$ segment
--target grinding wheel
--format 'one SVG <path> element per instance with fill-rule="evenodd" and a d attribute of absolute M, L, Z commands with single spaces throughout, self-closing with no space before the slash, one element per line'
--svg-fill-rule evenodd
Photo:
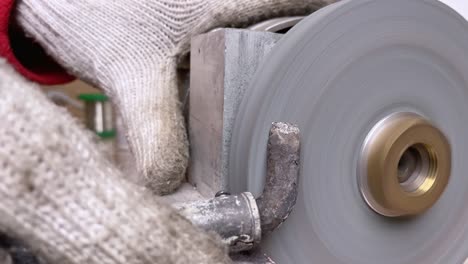
<path fill-rule="evenodd" d="M 296 123 L 301 130 L 301 168 L 297 204 L 287 221 L 267 238 L 262 247 L 278 263 L 358 264 L 463 263 L 468 255 L 468 23 L 450 8 L 435 0 L 359 0 L 339 2 L 317 11 L 288 32 L 259 68 L 241 104 L 235 123 L 229 162 L 230 188 L 232 192 L 249 191 L 260 194 L 265 176 L 267 133 L 272 122 L 279 121 Z M 401 160 L 407 153 L 416 153 L 420 145 L 424 147 L 434 143 L 420 159 L 433 160 L 434 164 L 426 167 L 429 175 L 437 175 L 423 179 L 438 188 L 417 187 L 433 198 L 429 204 L 422 205 L 414 200 L 420 193 L 413 190 L 408 190 L 407 200 L 394 198 L 384 183 L 374 190 L 376 204 L 367 198 L 366 184 L 373 184 L 369 177 L 373 175 L 379 180 L 381 175 L 366 169 L 368 149 L 378 145 L 367 146 L 368 141 L 375 141 L 372 130 L 387 129 L 387 139 L 399 144 L 397 134 L 405 137 L 405 146 L 417 146 L 410 150 L 387 151 L 390 167 L 385 167 L 382 175 L 398 173 Z M 384 178 L 386 182 L 393 186 L 399 179 Z M 407 208 L 404 200 L 415 207 Z M 386 193 L 381 198 L 379 190 Z"/>

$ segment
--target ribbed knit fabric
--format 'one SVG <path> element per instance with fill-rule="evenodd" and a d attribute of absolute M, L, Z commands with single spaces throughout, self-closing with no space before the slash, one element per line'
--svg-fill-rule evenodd
<path fill-rule="evenodd" d="M 13 67 L 25 77 L 45 85 L 51 85 L 60 84 L 72 81 L 74 78 L 66 73 L 62 68 L 51 60 L 45 53 L 43 49 L 32 40 L 26 37 L 22 32 L 21 28 L 13 23 L 14 14 L 15 0 L 2 0 L 0 3 L 0 57 L 4 57 Z"/>
<path fill-rule="evenodd" d="M 226 26 L 242 26 L 271 17 L 307 14 L 333 0 L 123 0 L 119 1 L 97 0 L 66 1 L 61 0 L 17 0 L 17 20 L 24 30 L 32 36 L 61 64 L 77 76 L 103 89 L 109 94 L 120 111 L 127 128 L 128 140 L 136 158 L 137 166 L 142 173 L 144 183 L 157 193 L 162 194 L 172 192 L 183 180 L 188 158 L 188 143 L 177 92 L 176 69 L 179 58 L 188 51 L 191 37 L 217 27 Z"/>
<path fill-rule="evenodd" d="M 143 189 L 124 180 L 111 163 L 98 152 L 96 147 L 92 142 L 90 133 L 85 131 L 66 111 L 54 105 L 42 94 L 38 88 L 21 77 L 2 59 L 0 60 L 0 231 L 23 241 L 49 264 L 89 264 L 224 263 L 230 262 L 224 248 L 218 244 L 218 238 L 199 231 L 167 205 L 151 195 L 146 195 Z"/>

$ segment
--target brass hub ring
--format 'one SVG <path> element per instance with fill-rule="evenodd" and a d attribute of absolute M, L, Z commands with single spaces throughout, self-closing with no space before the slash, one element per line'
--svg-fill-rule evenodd
<path fill-rule="evenodd" d="M 448 141 L 442 132 L 425 119 L 417 114 L 406 112 L 401 112 L 390 115 L 378 122 L 371 130 L 365 140 L 359 162 L 359 184 L 361 193 L 365 201 L 373 210 L 382 215 L 392 217 L 417 215 L 422 213 L 435 204 L 442 194 L 449 180 L 451 168 L 451 149 Z"/>

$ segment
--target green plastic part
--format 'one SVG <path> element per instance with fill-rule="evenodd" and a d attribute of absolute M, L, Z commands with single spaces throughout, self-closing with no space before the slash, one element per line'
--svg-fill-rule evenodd
<path fill-rule="evenodd" d="M 86 102 L 104 102 L 109 100 L 108 96 L 105 95 L 100 93 L 90 93 L 88 94 L 81 94 L 78 96 L 78 100 L 79 99 Z"/>
<path fill-rule="evenodd" d="M 108 130 L 110 131 L 96 132 L 96 133 L 99 137 L 105 139 L 114 138 L 116 135 L 116 131 L 114 130 Z"/>

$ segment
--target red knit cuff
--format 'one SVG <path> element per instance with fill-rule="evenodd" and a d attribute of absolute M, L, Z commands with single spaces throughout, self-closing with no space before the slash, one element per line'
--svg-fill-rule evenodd
<path fill-rule="evenodd" d="M 51 59 L 37 43 L 30 38 L 26 37 L 20 28 L 11 23 L 11 18 L 14 8 L 14 0 L 0 0 L 0 57 L 5 57 L 10 64 L 20 73 L 25 77 L 40 84 L 51 85 L 67 83 L 75 79 L 74 77 L 67 74 L 64 69 Z"/>

